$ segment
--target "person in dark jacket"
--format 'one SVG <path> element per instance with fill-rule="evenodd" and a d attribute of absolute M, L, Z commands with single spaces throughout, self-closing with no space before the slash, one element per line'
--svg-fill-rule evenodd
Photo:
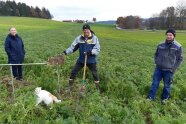
<path fill-rule="evenodd" d="M 7 37 L 6 36 L 5 45 L 5 50 L 8 56 L 8 63 L 11 64 L 22 64 L 24 60 L 25 52 L 24 45 L 22 40 L 20 36 L 18 35 L 15 27 L 11 27 L 9 30 L 9 33 Z M 22 65 L 13 65 L 12 68 L 14 78 L 16 78 L 18 80 L 22 80 Z"/>
<path fill-rule="evenodd" d="M 164 83 L 164 86 L 161 99 L 161 102 L 164 103 L 170 98 L 170 91 L 171 85 L 173 81 L 173 77 L 174 73 L 181 63 L 183 59 L 182 51 L 182 47 L 175 39 L 176 33 L 174 29 L 171 28 L 166 31 L 166 40 L 162 43 L 160 43 L 157 47 L 154 58 L 155 60 L 156 67 L 154 72 L 152 84 L 150 90 L 148 97 L 149 100 L 154 100 L 155 98 L 156 93 L 159 86 L 160 81 L 163 79 Z"/>
<path fill-rule="evenodd" d="M 78 58 L 76 63 L 73 69 L 72 70 L 69 81 L 69 87 L 72 87 L 73 84 L 77 74 L 79 70 L 83 68 L 84 64 L 85 56 L 86 53 L 87 55 L 87 65 L 88 67 L 91 71 L 94 79 L 94 83 L 95 83 L 97 89 L 99 89 L 99 79 L 97 71 L 97 57 L 99 53 L 100 49 L 100 46 L 99 41 L 94 32 L 93 32 L 88 24 L 86 24 L 82 26 L 83 34 L 78 36 L 67 50 L 64 51 L 64 54 L 67 55 L 68 55 L 74 52 L 78 49 L 79 49 L 79 58 Z"/>

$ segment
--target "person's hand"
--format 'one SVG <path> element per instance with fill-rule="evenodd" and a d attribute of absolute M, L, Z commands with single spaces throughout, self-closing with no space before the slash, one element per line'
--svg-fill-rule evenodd
<path fill-rule="evenodd" d="M 66 51 L 66 50 L 62 52 L 64 53 L 62 54 L 67 55 Z"/>
<path fill-rule="evenodd" d="M 175 73 L 176 69 L 177 68 L 173 68 L 172 73 Z"/>
<path fill-rule="evenodd" d="M 92 55 L 92 52 L 90 51 L 86 52 L 83 53 L 86 55 Z"/>

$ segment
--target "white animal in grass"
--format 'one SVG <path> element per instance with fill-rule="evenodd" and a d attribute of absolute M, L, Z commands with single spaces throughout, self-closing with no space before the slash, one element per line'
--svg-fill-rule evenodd
<path fill-rule="evenodd" d="M 61 102 L 61 100 L 58 100 L 56 96 L 53 95 L 49 92 L 45 90 L 42 90 L 41 87 L 37 87 L 36 89 L 35 87 L 35 93 L 37 97 L 37 101 L 36 106 L 40 103 L 43 102 L 47 105 L 53 104 L 54 102 L 57 103 Z"/>

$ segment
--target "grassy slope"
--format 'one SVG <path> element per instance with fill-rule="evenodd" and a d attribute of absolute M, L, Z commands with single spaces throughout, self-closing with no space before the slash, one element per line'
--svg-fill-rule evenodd
<path fill-rule="evenodd" d="M 89 84 L 89 88 L 90 93 L 84 99 L 78 98 L 78 92 L 75 92 L 71 95 L 65 94 L 57 94 L 57 84 L 56 67 L 40 66 L 28 66 L 24 67 L 24 78 L 33 84 L 16 89 L 16 100 L 12 103 L 6 99 L 11 97 L 4 84 L 0 84 L 1 91 L 0 94 L 0 122 L 5 123 L 24 123 L 28 122 L 33 123 L 98 123 L 150 123 L 181 123 L 179 124 L 185 123 L 186 111 L 185 102 L 186 90 L 185 81 L 186 71 L 184 70 L 185 66 L 185 62 L 184 61 L 180 69 L 176 72 L 174 82 L 171 93 L 172 97 L 168 103 L 164 106 L 160 104 L 160 96 L 163 85 L 161 84 L 157 94 L 157 100 L 153 102 L 146 101 L 145 98 L 148 93 L 152 78 L 151 78 L 154 69 L 153 56 L 157 44 L 164 39 L 164 31 L 155 32 L 115 30 L 113 26 L 96 24 L 98 25 L 92 25 L 92 29 L 94 30 L 100 41 L 101 47 L 101 51 L 99 57 L 99 70 L 101 81 L 101 90 L 104 92 L 100 95 L 90 88 L 90 87 L 94 88 L 93 83 Z M 11 26 L 16 26 L 17 29 L 24 41 L 26 49 L 26 56 L 25 63 L 32 62 L 43 62 L 47 60 L 47 58 L 55 55 L 61 53 L 71 44 L 75 37 L 81 33 L 81 28 L 82 24 L 65 23 L 48 20 L 35 19 L 30 18 L 0 17 L 0 25 L 1 29 L 0 34 L 0 63 L 6 63 L 7 59 L 4 49 L 4 40 L 7 34 L 7 29 Z M 54 106 L 53 111 L 41 106 L 35 107 L 33 91 L 36 86 L 41 86 L 64 100 L 62 103 Z M 65 57 L 66 63 L 61 66 L 61 87 L 66 88 L 68 81 L 68 77 L 78 55 L 78 51 L 77 53 Z M 185 33 L 178 33 L 176 38 L 183 46 L 185 49 L 186 45 L 184 41 Z M 1 80 L 5 77 L 9 75 L 8 67 L 1 68 L 0 76 Z M 79 72 L 77 80 L 77 85 L 80 85 L 82 74 L 82 72 Z M 92 77 L 89 71 L 87 77 L 92 83 Z"/>

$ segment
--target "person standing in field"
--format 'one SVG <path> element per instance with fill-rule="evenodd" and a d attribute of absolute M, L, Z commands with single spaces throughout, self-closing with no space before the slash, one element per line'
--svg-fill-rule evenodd
<path fill-rule="evenodd" d="M 166 40 L 162 43 L 160 43 L 157 47 L 154 58 L 156 66 L 153 77 L 153 79 L 149 94 L 147 98 L 149 100 L 154 100 L 156 95 L 157 90 L 159 86 L 160 81 L 163 79 L 164 83 L 164 86 L 161 98 L 161 102 L 164 103 L 170 98 L 170 91 L 171 85 L 173 81 L 173 76 L 176 70 L 179 66 L 181 63 L 183 59 L 182 51 L 182 47 L 175 39 L 176 33 L 174 29 L 171 28 L 166 31 Z"/>
<path fill-rule="evenodd" d="M 6 36 L 5 45 L 5 50 L 8 56 L 8 63 L 11 64 L 22 64 L 24 60 L 25 52 L 24 45 L 21 37 L 18 35 L 15 27 L 11 27 L 9 30 L 9 33 L 7 37 Z M 22 65 L 13 65 L 12 68 L 13 75 L 16 80 L 22 80 Z"/>
<path fill-rule="evenodd" d="M 69 81 L 69 85 L 70 89 L 72 89 L 76 76 L 80 69 L 82 69 L 84 65 L 85 55 L 87 55 L 87 63 L 86 63 L 88 67 L 92 73 L 94 79 L 94 83 L 95 83 L 97 89 L 99 89 L 99 80 L 97 68 L 97 57 L 100 51 L 100 46 L 99 41 L 97 37 L 94 32 L 93 32 L 88 24 L 84 24 L 82 28 L 83 32 L 82 35 L 80 35 L 77 37 L 76 38 L 69 48 L 64 51 L 64 54 L 67 55 L 68 55 L 74 52 L 78 49 L 79 49 L 79 58 L 78 58 L 76 63 L 73 69 L 72 70 Z"/>

